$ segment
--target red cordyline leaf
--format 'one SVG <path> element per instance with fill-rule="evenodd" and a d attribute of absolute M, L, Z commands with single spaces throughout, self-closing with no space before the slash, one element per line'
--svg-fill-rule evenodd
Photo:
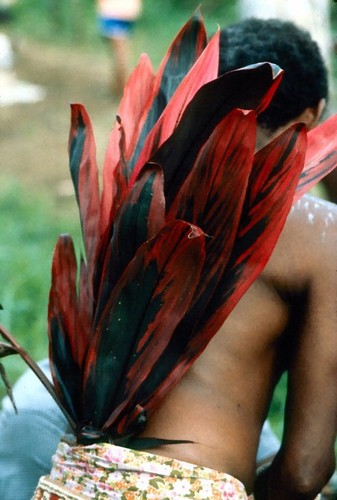
<path fill-rule="evenodd" d="M 219 56 L 219 32 L 214 36 L 201 55 L 193 67 L 183 80 L 153 128 L 147 136 L 134 170 L 133 178 L 138 175 L 141 168 L 163 143 L 173 132 L 179 121 L 187 105 L 192 99 L 197 91 L 205 84 L 217 77 Z"/>
<path fill-rule="evenodd" d="M 225 115 L 235 108 L 248 109 L 263 108 L 265 100 L 269 100 L 270 86 L 274 88 L 275 80 L 280 83 L 281 74 L 275 72 L 272 65 L 264 63 L 225 74 L 200 88 L 186 108 L 173 133 L 150 159 L 163 167 L 166 204 L 168 209 L 189 173 L 192 169 L 200 148 L 206 141 L 215 128 Z"/>
<path fill-rule="evenodd" d="M 161 169 L 155 165 L 149 165 L 149 168 L 143 170 L 138 180 L 134 185 L 116 219 L 114 226 L 114 232 L 106 252 L 100 278 L 100 285 L 98 293 L 94 324 L 97 324 L 102 311 L 105 307 L 106 303 L 110 296 L 111 291 L 130 260 L 134 257 L 138 248 L 146 241 L 154 237 L 165 223 L 165 200 L 163 190 L 163 175 Z"/>
<path fill-rule="evenodd" d="M 245 206 L 241 216 L 240 226 L 230 259 L 208 307 L 191 334 L 179 359 L 170 365 L 170 361 L 162 356 L 158 362 L 160 366 L 167 364 L 167 375 L 156 389 L 155 394 L 151 393 L 153 387 L 144 387 L 139 405 L 150 413 L 156 409 L 167 394 L 181 378 L 204 349 L 210 340 L 214 336 L 239 300 L 264 267 L 269 258 L 276 243 L 290 209 L 300 173 L 303 167 L 306 141 L 306 133 L 303 125 L 296 125 L 280 136 L 257 154 L 249 181 Z M 183 320 L 175 333 L 176 337 L 187 328 Z"/>
<path fill-rule="evenodd" d="M 307 140 L 305 127 L 302 123 L 291 127 L 264 148 L 256 153 L 254 162 L 250 177 L 246 200 L 236 240 L 228 267 L 223 274 L 219 291 L 213 305 L 207 313 L 205 323 L 205 329 L 212 328 L 214 332 L 218 330 L 247 289 L 263 269 L 270 257 L 285 223 L 293 201 L 293 196 L 303 167 Z M 206 326 L 207 317 L 212 314 L 212 321 Z"/>
<path fill-rule="evenodd" d="M 241 213 L 253 161 L 256 137 L 255 118 L 254 113 L 245 114 L 239 110 L 235 109 L 226 116 L 216 128 L 201 151 L 195 162 L 193 169 L 178 193 L 167 215 L 168 220 L 179 218 L 190 222 L 199 226 L 209 237 L 207 241 L 208 256 L 207 263 L 207 275 L 213 275 L 212 267 L 216 262 L 216 269 L 219 270 L 219 255 L 221 255 L 222 265 L 225 265 L 230 255 Z"/>
<path fill-rule="evenodd" d="M 111 215 L 111 211 L 115 212 L 116 209 L 126 195 L 129 177 L 129 173 L 124 163 L 128 163 L 133 152 L 141 130 L 147 115 L 149 96 L 152 96 L 154 92 L 154 83 L 155 77 L 148 55 L 142 55 L 138 65 L 132 74 L 125 88 L 123 97 L 117 113 L 121 121 L 117 122 L 111 133 L 107 150 L 103 171 L 103 187 L 101 205 L 101 222 L 100 230 L 103 235 L 108 227 Z M 122 127 L 127 130 L 124 147 L 120 144 Z M 123 150 L 124 162 L 120 161 L 121 149 Z"/>
<path fill-rule="evenodd" d="M 207 44 L 207 36 L 200 9 L 197 9 L 194 14 L 184 25 L 178 33 L 165 55 L 159 68 L 156 80 L 156 95 L 162 89 L 168 101 L 173 94 L 175 90 L 185 74 L 186 74 L 201 55 Z"/>
<path fill-rule="evenodd" d="M 189 331 L 194 322 L 193 317 L 201 315 L 202 311 L 207 305 L 230 257 L 236 236 L 248 185 L 248 181 L 253 162 L 256 134 L 255 117 L 253 113 L 246 114 L 239 110 L 233 110 L 221 122 L 210 137 L 196 161 L 192 171 L 179 192 L 168 214 L 168 219 L 175 218 L 181 218 L 199 226 L 208 236 L 206 243 L 207 255 L 200 284 L 196 292 L 193 307 L 185 319 L 187 323 L 186 327 Z M 192 324 L 187 326 L 191 319 Z"/>
<path fill-rule="evenodd" d="M 70 237 L 66 235 L 60 237 L 55 248 L 52 265 L 52 280 L 49 298 L 48 313 L 48 323 L 55 317 L 63 325 L 64 333 L 67 337 L 72 355 L 76 363 L 81 364 L 88 345 L 89 340 L 83 333 L 78 331 L 77 285 L 77 266 L 75 253 L 73 243 Z M 53 346 L 51 344 L 51 352 Z"/>
<path fill-rule="evenodd" d="M 95 257 L 97 253 L 100 239 L 100 198 L 99 191 L 98 170 L 96 160 L 96 149 L 94 136 L 91 122 L 87 112 L 83 106 L 79 104 L 73 104 L 71 107 L 71 125 L 69 137 L 69 151 L 70 169 L 75 189 L 77 201 L 79 208 L 80 216 L 85 252 L 85 262 L 83 261 L 80 268 L 80 306 L 79 313 L 80 317 L 79 321 L 86 330 L 90 329 L 90 325 L 93 313 L 94 298 L 93 295 L 93 280 L 95 269 Z M 72 314 L 70 309 L 68 314 Z"/>
<path fill-rule="evenodd" d="M 118 123 L 112 133 L 104 168 L 104 186 L 100 205 L 94 142 L 90 120 L 84 109 L 78 105 L 74 105 L 70 144 L 70 162 L 79 206 L 87 259 L 81 263 L 80 290 L 76 297 L 76 262 L 65 241 L 59 243 L 53 266 L 55 293 L 51 293 L 50 335 L 52 348 L 53 371 L 62 400 L 78 424 L 80 440 L 88 422 L 99 432 L 108 434 L 114 439 L 139 433 L 139 418 L 146 412 L 152 412 L 200 354 L 248 287 L 263 269 L 275 245 L 288 213 L 303 162 L 305 146 L 305 132 L 302 126 L 295 126 L 258 153 L 253 164 L 253 153 L 255 142 L 255 115 L 247 110 L 254 109 L 256 115 L 266 107 L 281 79 L 280 69 L 266 63 L 234 71 L 218 78 L 218 32 L 206 47 L 206 35 L 202 21 L 197 14 L 179 33 L 155 76 L 147 58 L 143 56 L 128 84 L 119 111 Z M 64 304 L 60 304 L 60 293 L 68 279 L 72 283 Z M 85 340 L 77 346 L 76 339 L 83 331 Z M 69 300 L 72 292 L 75 298 L 74 304 Z M 74 380 L 67 380 L 72 372 Z"/>
<path fill-rule="evenodd" d="M 334 115 L 324 122 L 308 132 L 308 143 L 305 160 L 305 165 L 300 177 L 294 198 L 294 203 L 304 194 L 329 173 L 336 168 L 337 164 L 337 115 Z"/>
<path fill-rule="evenodd" d="M 100 202 L 99 197 L 99 191 L 98 170 L 96 162 L 96 149 L 92 126 L 90 119 L 84 107 L 79 104 L 71 104 L 71 127 L 69 137 L 69 150 L 70 168 L 75 189 L 79 209 L 86 255 L 88 262 L 92 261 L 96 251 L 99 239 L 99 219 L 100 215 L 99 206 Z"/>
<path fill-rule="evenodd" d="M 79 374 L 82 368 L 89 341 L 90 323 L 81 328 L 79 321 L 76 285 L 77 277 L 77 263 L 72 240 L 68 235 L 60 236 L 54 252 L 52 267 L 52 280 L 49 298 L 48 315 L 49 354 L 51 370 L 56 390 L 64 406 L 76 422 L 79 417 L 77 399 Z"/>
<path fill-rule="evenodd" d="M 119 430 L 123 432 L 123 424 L 132 425 L 131 415 L 137 401 L 137 392 L 149 375 L 168 344 L 176 326 L 187 311 L 193 297 L 194 292 L 200 281 L 200 275 L 205 255 L 203 233 L 196 227 L 185 228 L 189 231 L 187 239 L 178 244 L 172 257 L 165 264 L 166 282 L 164 278 L 159 284 L 155 293 L 163 299 L 157 315 L 138 344 L 134 346 L 133 353 L 134 359 L 130 358 L 126 375 L 124 379 L 124 383 L 120 385 L 116 400 L 119 404 L 104 426 L 104 430 L 108 431 L 109 427 L 113 426 L 115 420 L 119 420 Z M 172 235 L 177 242 L 177 232 L 175 228 Z M 181 225 L 181 220 L 172 224 Z M 175 282 L 171 279 L 176 274 Z"/>
<path fill-rule="evenodd" d="M 138 141 L 135 147 L 130 165 L 132 171 L 135 164 L 144 145 L 144 141 L 151 130 L 156 123 L 182 81 L 207 47 L 207 36 L 201 14 L 198 8 L 192 17 L 182 28 L 173 41 L 162 62 L 157 73 L 154 84 L 154 90 L 153 94 L 150 98 L 147 108 L 147 116 Z M 209 71 L 205 68 L 206 73 Z"/>
<path fill-rule="evenodd" d="M 158 151 L 154 157 L 163 168 L 169 194 L 173 201 L 179 190 L 182 182 L 193 168 L 202 147 L 222 119 L 236 104 L 260 106 L 274 80 L 274 74 L 270 65 L 266 64 L 240 72 L 234 72 L 227 78 L 222 76 L 218 85 L 216 80 L 210 83 L 211 88 L 206 91 L 199 90 L 187 107 L 173 133 Z M 123 267 L 118 271 L 114 261 L 116 253 L 110 250 L 114 249 L 105 243 L 99 246 L 96 254 L 86 265 L 82 262 L 80 285 L 84 288 L 80 292 L 81 308 L 78 314 L 78 321 L 80 325 L 87 319 L 86 327 L 89 331 L 89 337 L 103 335 L 105 330 L 102 319 L 113 306 L 112 297 L 116 297 L 114 286 L 119 272 L 123 272 Z M 109 398 L 105 402 L 106 395 L 109 391 L 110 379 L 107 379 L 97 397 L 99 398 L 98 410 L 88 406 L 87 389 L 83 387 L 82 393 L 71 383 L 66 382 L 71 369 L 76 375 L 74 379 L 81 378 L 78 365 L 73 359 L 64 360 L 64 353 L 67 348 L 71 351 L 67 335 L 64 331 L 62 314 L 55 320 L 51 319 L 51 336 L 58 345 L 55 349 L 54 364 L 59 366 L 52 368 L 55 375 L 58 369 L 59 389 L 72 414 L 81 420 L 81 415 L 91 411 L 96 415 L 96 422 L 102 423 L 108 417 Z M 79 146 L 73 138 L 72 145 L 77 164 L 81 164 L 81 154 L 88 147 L 86 140 L 91 144 L 91 134 L 86 134 L 86 130 L 79 127 L 80 132 L 76 136 L 80 141 Z M 115 214 L 114 229 L 111 234 L 112 238 L 119 237 L 121 230 L 116 223 L 122 217 L 127 221 L 124 208 L 120 208 Z M 142 237 L 138 240 L 139 245 L 149 237 L 148 227 L 156 228 L 158 223 L 151 222 L 141 231 Z M 255 85 L 253 93 L 247 92 L 244 98 L 236 90 L 243 86 L 245 81 L 250 86 Z M 132 182 L 129 187 L 132 191 L 130 200 L 125 197 L 128 206 L 132 206 L 132 196 L 137 196 L 137 183 Z M 147 197 L 147 214 L 158 213 L 158 206 L 151 213 L 152 199 Z M 92 294 L 91 269 L 95 271 L 95 277 L 98 281 L 94 288 L 96 294 Z M 133 245 L 133 249 L 129 253 L 128 259 L 132 259 L 137 250 L 137 245 Z M 97 327 L 95 332 L 91 331 L 93 326 L 92 319 L 94 314 Z M 176 154 L 168 156 L 168 152 L 172 147 L 176 147 Z M 215 96 L 215 104 L 208 92 L 213 89 Z M 176 92 L 188 91 L 182 84 Z M 218 160 L 222 156 L 210 149 Z M 78 392 L 83 395 L 86 403 L 79 399 Z M 114 275 L 111 280 L 110 262 L 114 264 L 111 268 Z M 86 116 L 82 121 L 91 126 Z M 99 362 L 100 358 L 95 361 L 91 356 L 90 362 Z M 70 309 L 63 314 L 73 314 Z M 151 169 L 150 162 L 144 169 Z M 124 416 L 124 423 L 131 421 Z M 63 362 L 66 367 L 61 370 Z M 187 101 L 179 98 L 179 102 Z M 186 133 L 188 139 L 185 145 Z M 138 178 L 142 179 L 143 172 Z M 193 120 L 198 116 L 199 120 Z"/>
<path fill-rule="evenodd" d="M 169 340 L 171 333 L 186 311 L 192 299 L 195 288 L 199 281 L 200 269 L 203 263 L 204 255 L 203 247 L 204 241 L 202 232 L 181 221 L 175 221 L 172 226 L 166 226 L 152 239 L 139 248 L 135 258 L 131 261 L 114 290 L 98 325 L 88 352 L 84 377 L 84 394 L 87 399 L 84 404 L 84 409 L 94 409 L 101 426 L 110 415 L 114 399 L 129 378 L 128 371 L 136 363 L 139 356 L 146 358 L 150 368 Z M 101 378 L 103 373 L 110 378 L 108 384 L 101 383 Z M 125 392 L 124 397 L 129 396 Z"/>
<path fill-rule="evenodd" d="M 124 155 L 126 163 L 130 162 L 132 155 L 136 159 L 143 146 L 143 142 L 161 114 L 181 80 L 188 72 L 207 45 L 207 36 L 200 12 L 198 9 L 195 14 L 182 28 L 172 43 L 163 60 L 156 75 L 154 75 L 150 61 L 146 55 L 142 56 L 139 64 L 131 76 L 125 88 L 123 97 L 117 113 L 125 130 L 127 130 Z M 123 177 L 127 182 L 130 174 L 120 162 L 119 146 L 120 142 L 120 125 L 117 123 L 111 134 L 103 172 L 103 186 L 101 216 L 101 232 L 104 233 L 108 225 L 111 211 L 115 209 L 116 202 L 113 196 Z"/>
<path fill-rule="evenodd" d="M 195 291 L 193 301 L 204 293 L 209 300 L 209 293 L 213 290 L 219 278 L 214 279 L 214 275 L 219 273 L 228 260 L 233 245 L 239 222 L 251 167 L 255 145 L 255 120 L 253 114 L 245 114 L 241 111 L 234 109 L 218 126 L 201 152 L 191 173 L 177 197 L 168 215 L 168 219 L 183 218 L 199 225 L 205 230 L 209 236 L 206 241 L 206 248 L 210 247 L 203 267 L 204 272 Z M 133 423 L 139 413 L 144 410 L 148 411 L 154 403 L 151 399 L 147 401 L 142 399 L 143 388 L 140 382 L 151 385 L 150 394 L 156 394 L 156 384 L 151 381 L 159 376 L 153 374 L 146 380 L 156 363 L 161 364 L 161 352 L 156 352 L 151 365 L 144 362 L 137 367 L 137 372 L 131 371 L 127 379 L 140 391 L 139 395 L 131 393 L 132 399 L 129 398 L 129 390 L 124 391 L 128 398 L 124 400 L 105 425 L 105 430 L 112 426 L 119 413 L 123 410 L 123 416 L 118 425 L 119 431 Z M 189 332 L 188 326 L 180 329 L 181 345 L 185 336 L 187 344 L 189 335 L 184 335 L 184 331 Z M 182 350 L 178 349 L 173 357 L 170 353 L 171 362 L 179 361 Z M 170 373 L 164 370 L 162 375 L 165 380 Z M 200 315 L 201 309 L 194 313 L 194 319 Z M 132 413 L 135 407 L 139 411 Z M 210 269 L 213 263 L 215 269 Z"/>

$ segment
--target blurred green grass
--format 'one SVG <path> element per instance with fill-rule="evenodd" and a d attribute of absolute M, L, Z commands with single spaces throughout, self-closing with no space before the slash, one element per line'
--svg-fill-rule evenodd
<path fill-rule="evenodd" d="M 68 232 L 73 235 L 79 247 L 79 229 L 77 220 L 68 216 L 64 213 L 60 216 L 57 212 L 55 205 L 46 195 L 27 192 L 17 179 L 1 176 L 0 181 L 0 219 L 1 229 L 0 252 L 0 302 L 3 308 L 0 312 L 0 322 L 15 336 L 18 341 L 31 355 L 36 360 L 46 357 L 48 352 L 46 327 L 47 323 L 47 308 L 50 280 L 50 272 L 53 249 L 59 234 L 63 232 Z M 12 356 L 3 360 L 10 381 L 14 381 L 26 368 L 20 357 Z M 3 385 L 0 380 L 0 397 L 4 394 Z"/>

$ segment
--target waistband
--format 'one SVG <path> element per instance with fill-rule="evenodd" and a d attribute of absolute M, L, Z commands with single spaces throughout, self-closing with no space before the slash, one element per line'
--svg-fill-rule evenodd
<path fill-rule="evenodd" d="M 147 499 L 152 500 L 190 498 L 206 500 L 226 499 L 244 500 L 248 498 L 243 485 L 239 480 L 228 474 L 175 459 L 149 453 L 137 451 L 109 444 L 70 447 L 66 442 L 61 442 L 53 458 L 53 467 L 50 475 L 41 478 L 34 499 L 47 499 L 56 497 L 46 495 L 58 494 L 58 498 L 71 499 L 93 498 L 98 499 Z"/>

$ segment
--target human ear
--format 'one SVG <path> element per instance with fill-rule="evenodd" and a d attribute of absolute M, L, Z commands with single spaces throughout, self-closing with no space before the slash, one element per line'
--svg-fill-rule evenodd
<path fill-rule="evenodd" d="M 316 126 L 317 125 L 326 105 L 326 100 L 325 98 L 321 98 L 316 106 L 306 108 L 302 114 L 301 115 L 301 120 L 299 121 L 303 121 L 307 126 L 309 130 Z"/>

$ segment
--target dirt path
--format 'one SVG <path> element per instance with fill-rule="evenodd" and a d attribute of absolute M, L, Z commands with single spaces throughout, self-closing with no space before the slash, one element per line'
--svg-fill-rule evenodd
<path fill-rule="evenodd" d="M 87 54 L 83 51 L 62 47 L 46 47 L 27 41 L 22 43 L 16 56 L 16 72 L 19 79 L 42 85 L 46 91 L 46 98 L 41 102 L 34 104 L 18 104 L 10 106 L 0 107 L 0 176 L 16 176 L 32 193 L 42 190 L 56 200 L 70 192 L 72 188 L 69 181 L 67 145 L 70 117 L 69 102 L 79 102 L 85 105 L 93 121 L 98 151 L 98 162 L 102 163 L 110 129 L 113 125 L 117 103 L 109 96 L 107 84 L 109 75 L 108 59 L 103 49 L 99 54 Z"/>

